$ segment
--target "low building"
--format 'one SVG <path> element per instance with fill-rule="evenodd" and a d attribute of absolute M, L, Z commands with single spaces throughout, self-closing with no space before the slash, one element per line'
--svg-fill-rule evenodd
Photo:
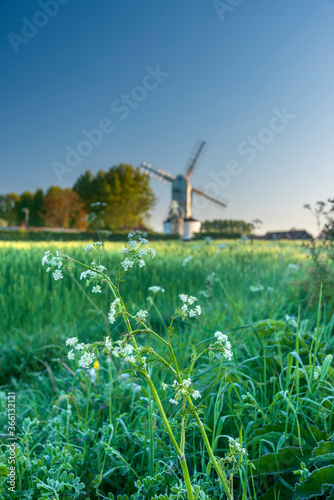
<path fill-rule="evenodd" d="M 260 239 L 269 240 L 312 240 L 313 238 L 311 234 L 310 234 L 305 230 L 292 230 L 288 231 L 269 232 L 262 238 Z"/>

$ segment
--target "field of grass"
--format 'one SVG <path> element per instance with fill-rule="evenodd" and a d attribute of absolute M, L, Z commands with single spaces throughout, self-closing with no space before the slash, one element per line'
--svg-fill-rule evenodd
<path fill-rule="evenodd" d="M 191 380 L 203 395 L 197 403 L 214 454 L 233 490 L 235 499 L 263 499 L 334 498 L 334 457 L 333 424 L 334 376 L 332 357 L 334 345 L 330 299 L 318 308 L 310 303 L 306 292 L 299 285 L 310 264 L 309 252 L 301 244 L 240 241 L 213 241 L 209 243 L 155 242 L 156 258 L 128 272 L 121 286 L 123 298 L 132 314 L 141 309 L 149 311 L 149 325 L 163 337 L 182 293 L 196 296 L 203 312 L 198 318 L 176 319 L 174 326 L 174 348 L 182 370 L 188 366 L 194 345 L 197 349 L 212 342 L 216 331 L 226 333 L 233 347 L 233 359 L 227 360 L 218 354 L 201 357 Z M 0 359 L 1 411 L 0 500 L 12 498 L 32 499 L 158 499 L 188 499 L 179 461 L 162 422 L 161 414 L 144 379 L 129 370 L 129 364 L 110 355 L 99 355 L 99 366 L 90 370 L 79 367 L 76 361 L 67 359 L 66 338 L 78 337 L 80 342 L 92 342 L 108 336 L 115 340 L 124 336 L 124 324 L 120 319 L 114 324 L 108 323 L 107 314 L 113 297 L 105 286 L 102 294 L 93 294 L 80 278 L 80 269 L 56 282 L 40 263 L 45 250 L 58 250 L 90 265 L 89 255 L 83 252 L 84 243 L 28 243 L 0 242 L 0 278 L 1 344 Z M 190 412 L 185 418 L 186 456 L 195 498 L 199 500 L 217 500 L 226 498 L 193 416 Z M 170 393 L 161 389 L 162 382 L 170 383 L 168 370 L 157 363 L 151 363 L 150 370 L 172 429 L 179 438 L 183 411 L 169 403 Z M 7 394 L 10 390 L 16 392 L 16 494 L 8 491 L 9 456 L 8 441 Z M 107 243 L 99 258 L 112 278 L 121 258 L 122 243 Z M 229 444 L 228 436 L 238 441 L 248 452 L 240 454 Z M 147 288 L 156 284 L 166 291 L 153 294 Z"/>

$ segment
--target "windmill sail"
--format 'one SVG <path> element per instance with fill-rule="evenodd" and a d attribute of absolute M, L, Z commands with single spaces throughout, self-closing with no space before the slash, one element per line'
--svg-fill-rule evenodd
<path fill-rule="evenodd" d="M 145 162 L 140 165 L 141 171 L 148 175 L 155 178 L 161 182 L 172 184 L 172 202 L 168 217 L 164 222 L 164 230 L 165 234 L 178 234 L 185 239 L 191 239 L 194 233 L 199 232 L 201 227 L 201 222 L 192 218 L 192 194 L 194 193 L 205 198 L 222 207 L 226 207 L 226 204 L 222 201 L 212 197 L 200 190 L 192 187 L 189 178 L 193 172 L 196 165 L 206 143 L 205 141 L 201 141 L 194 154 L 189 161 L 185 175 L 180 174 L 176 176 L 161 169 L 152 168 L 151 165 Z"/>

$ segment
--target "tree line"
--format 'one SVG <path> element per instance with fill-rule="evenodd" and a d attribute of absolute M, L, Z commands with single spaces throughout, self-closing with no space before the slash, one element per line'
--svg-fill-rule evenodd
<path fill-rule="evenodd" d="M 211 221 L 207 220 L 202 223 L 201 231 L 204 232 L 236 234 L 246 235 L 251 233 L 254 228 L 253 223 L 248 223 L 242 220 L 230 220 L 228 219 L 222 220 L 213 220 Z"/>
<path fill-rule="evenodd" d="M 155 203 L 155 197 L 150 185 L 150 180 L 148 176 L 140 172 L 140 169 L 128 164 L 122 164 L 112 167 L 107 171 L 100 170 L 95 176 L 89 170 L 79 177 L 72 188 L 62 188 L 58 186 L 52 186 L 45 191 L 38 189 L 33 193 L 26 191 L 20 195 L 13 193 L 0 195 L 0 217 L 2 223 L 11 226 L 21 225 L 26 219 L 26 212 L 29 214 L 29 226 L 71 228 L 84 229 L 88 227 L 93 219 L 88 216 L 94 211 L 94 204 L 100 203 L 105 209 L 100 211 L 100 226 L 110 229 L 122 229 L 137 226 L 142 226 L 149 217 L 149 212 Z"/>

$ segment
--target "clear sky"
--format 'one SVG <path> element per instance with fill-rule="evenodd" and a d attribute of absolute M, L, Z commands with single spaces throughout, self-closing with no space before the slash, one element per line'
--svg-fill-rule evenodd
<path fill-rule="evenodd" d="M 208 145 L 191 179 L 193 185 L 228 202 L 228 209 L 222 209 L 212 204 L 195 202 L 194 215 L 200 219 L 222 218 L 263 219 L 263 230 L 305 228 L 315 233 L 315 221 L 301 206 L 334 196 L 334 0 L 220 0 L 119 1 L 65 0 L 0 0 L 1 118 L 0 192 L 33 190 L 53 185 L 72 186 L 78 176 L 89 168 L 93 173 L 124 161 L 138 166 L 143 160 L 174 174 L 183 173 L 197 139 L 206 139 Z M 152 186 L 159 200 L 150 220 L 158 231 L 170 204 L 170 187 L 152 179 Z M 101 126 L 104 131 L 89 137 L 96 143 L 85 148 L 83 130 L 88 132 Z M 66 159 L 67 153 L 79 147 L 82 155 Z"/>

